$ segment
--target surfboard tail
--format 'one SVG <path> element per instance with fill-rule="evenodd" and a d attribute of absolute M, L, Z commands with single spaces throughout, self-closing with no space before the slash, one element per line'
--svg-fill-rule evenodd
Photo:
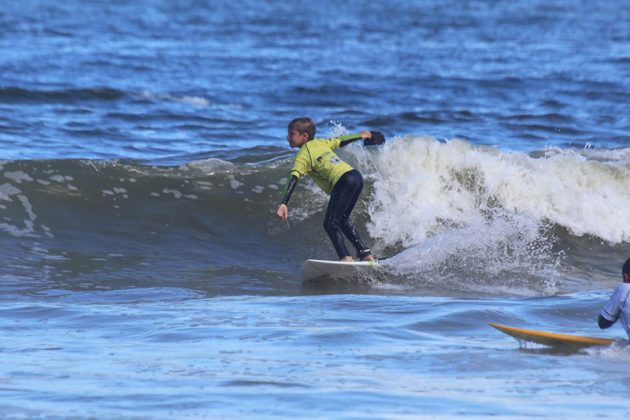
<path fill-rule="evenodd" d="M 315 280 L 321 278 L 329 278 L 341 280 L 353 279 L 362 275 L 366 275 L 383 266 L 377 261 L 369 261 L 349 262 L 307 259 L 303 265 L 303 280 L 306 282 Z"/>

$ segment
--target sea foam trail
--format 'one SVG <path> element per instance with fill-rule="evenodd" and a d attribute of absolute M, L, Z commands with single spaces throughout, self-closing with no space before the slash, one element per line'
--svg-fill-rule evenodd
<path fill-rule="evenodd" d="M 529 218 L 537 223 L 547 223 L 563 227 L 576 236 L 594 236 L 612 245 L 630 241 L 630 166 L 627 150 L 589 151 L 550 149 L 536 155 L 519 152 L 504 152 L 494 148 L 476 146 L 461 140 L 442 142 L 430 138 L 407 137 L 391 140 L 377 153 L 360 153 L 356 149 L 352 152 L 372 169 L 369 178 L 373 179 L 373 191 L 369 206 L 371 221 L 368 227 L 370 235 L 388 246 L 400 245 L 410 247 L 449 229 L 474 226 L 495 220 L 497 214 L 507 217 Z"/>
<path fill-rule="evenodd" d="M 562 262 L 567 256 L 562 230 L 575 237 L 596 237 L 611 247 L 630 241 L 629 196 L 626 192 L 630 186 L 630 166 L 627 150 L 566 150 L 550 149 L 535 153 L 504 152 L 492 147 L 475 146 L 462 140 L 442 142 L 430 138 L 408 137 L 394 139 L 376 152 L 358 147 L 350 148 L 350 155 L 364 171 L 371 187 L 366 197 L 369 220 L 367 226 L 378 256 L 390 257 L 385 261 L 417 287 L 451 287 L 457 290 L 465 286 L 470 292 L 503 292 L 520 295 L 544 295 L 556 293 L 560 288 L 557 280 L 564 270 Z"/>

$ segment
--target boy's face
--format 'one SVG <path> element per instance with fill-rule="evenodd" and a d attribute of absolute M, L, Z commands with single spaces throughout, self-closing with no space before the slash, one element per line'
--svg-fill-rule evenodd
<path fill-rule="evenodd" d="M 301 133 L 297 131 L 292 129 L 288 129 L 288 133 L 287 138 L 289 145 L 293 148 L 300 147 L 305 144 L 308 140 L 308 133 L 306 132 Z"/>

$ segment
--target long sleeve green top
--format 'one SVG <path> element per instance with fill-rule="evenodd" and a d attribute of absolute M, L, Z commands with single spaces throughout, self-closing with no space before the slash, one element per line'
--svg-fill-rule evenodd
<path fill-rule="evenodd" d="M 345 173 L 353 169 L 349 164 L 340 159 L 333 150 L 342 146 L 342 143 L 347 143 L 361 138 L 360 134 L 352 134 L 329 139 L 320 139 L 316 138 L 305 143 L 300 149 L 295 157 L 294 164 L 290 172 L 290 176 L 295 176 L 299 178 L 309 174 L 320 188 L 328 194 L 330 194 L 334 186 Z"/>

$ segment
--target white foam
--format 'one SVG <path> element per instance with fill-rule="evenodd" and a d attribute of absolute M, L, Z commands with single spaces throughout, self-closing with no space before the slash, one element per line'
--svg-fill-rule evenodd
<path fill-rule="evenodd" d="M 330 120 L 331 126 L 329 132 L 327 136 L 331 138 L 337 137 L 345 135 L 350 134 L 350 131 L 343 126 L 342 123 L 332 120 Z"/>
<path fill-rule="evenodd" d="M 37 217 L 30 202 L 26 196 L 22 194 L 22 191 L 10 184 L 6 184 L 0 185 L 0 200 L 11 202 L 13 202 L 13 196 L 15 196 L 22 206 L 25 212 L 27 217 L 23 220 L 24 228 L 21 228 L 15 225 L 8 223 L 0 223 L 0 229 L 16 237 L 30 236 L 34 235 L 35 227 L 35 222 Z M 5 218 L 5 220 L 10 221 L 10 218 Z"/>
<path fill-rule="evenodd" d="M 241 182 L 235 179 L 236 178 L 232 175 L 230 175 L 228 176 L 229 180 L 229 183 L 231 188 L 236 190 L 237 189 L 241 186 L 245 185 Z"/>
<path fill-rule="evenodd" d="M 206 160 L 189 162 L 179 168 L 182 169 L 188 169 L 197 170 L 202 172 L 206 174 L 213 174 L 217 172 L 224 172 L 229 171 L 235 169 L 235 165 L 233 163 L 223 160 L 215 158 L 211 158 Z"/>
<path fill-rule="evenodd" d="M 578 152 L 572 151 L 553 152 L 537 158 L 519 152 L 505 153 L 489 147 L 477 147 L 459 139 L 443 143 L 431 138 L 408 137 L 391 140 L 376 153 L 369 154 L 368 161 L 373 172 L 367 175 L 374 179 L 374 189 L 369 206 L 371 221 L 368 226 L 371 235 L 387 245 L 412 246 L 449 229 L 474 225 L 486 220 L 495 209 L 532 219 L 537 224 L 547 221 L 564 227 L 577 236 L 594 235 L 612 244 L 630 241 L 630 167 L 627 162 L 594 160 Z"/>
<path fill-rule="evenodd" d="M 28 174 L 22 171 L 14 171 L 12 172 L 8 171 L 4 173 L 4 177 L 10 179 L 19 184 L 23 182 L 23 181 L 32 182 L 33 178 L 28 175 Z"/>
<path fill-rule="evenodd" d="M 179 190 L 164 188 L 162 191 L 162 193 L 167 194 L 171 194 L 177 199 L 178 199 L 182 198 L 182 194 Z"/>
<path fill-rule="evenodd" d="M 552 253 L 553 239 L 546 236 L 544 227 L 529 217 L 496 212 L 492 220 L 484 221 L 479 219 L 467 226 L 450 229 L 429 238 L 386 260 L 386 264 L 391 265 L 393 272 L 407 277 L 420 278 L 423 284 L 492 294 L 499 293 L 526 296 L 550 295 L 557 292 L 557 271 L 562 255 Z"/>
<path fill-rule="evenodd" d="M 0 200 L 9 201 L 13 201 L 11 197 L 14 195 L 21 193 L 22 191 L 13 185 L 8 183 L 7 183 L 0 185 Z"/>
<path fill-rule="evenodd" d="M 37 216 L 34 212 L 31 204 L 26 196 L 20 194 L 20 195 L 17 196 L 18 199 L 22 204 L 29 218 L 29 219 L 25 221 L 28 225 L 32 226 L 37 217 Z"/>
<path fill-rule="evenodd" d="M 630 341 L 625 337 L 622 339 L 618 337 L 611 346 L 594 347 L 585 349 L 585 352 L 593 356 L 596 356 L 609 361 L 626 363 L 630 355 Z"/>
<path fill-rule="evenodd" d="M 44 225 L 41 225 L 42 230 L 43 230 L 45 235 L 50 238 L 54 238 L 54 236 L 51 231 L 51 230 L 48 226 Z"/>
<path fill-rule="evenodd" d="M 178 97 L 172 98 L 176 101 L 180 101 L 184 103 L 193 105 L 202 106 L 206 106 L 210 105 L 211 102 L 207 99 L 202 97 L 194 96 L 181 96 L 183 97 Z"/>
<path fill-rule="evenodd" d="M 207 106 L 211 104 L 210 100 L 206 98 L 198 96 L 185 95 L 181 96 L 158 94 L 154 94 L 146 92 L 142 92 L 141 96 L 149 100 L 162 100 L 174 102 L 178 102 L 192 105 L 201 106 Z"/>
<path fill-rule="evenodd" d="M 423 285 L 442 285 L 490 293 L 501 292 L 522 295 L 546 295 L 558 292 L 558 269 L 564 254 L 553 249 L 556 240 L 550 228 L 560 225 L 576 236 L 593 235 L 611 244 L 630 242 L 630 168 L 623 151 L 599 152 L 552 149 L 531 156 L 521 152 L 503 152 L 494 148 L 476 146 L 461 140 L 441 142 L 431 138 L 408 137 L 393 139 L 381 148 L 371 151 L 360 146 L 344 149 L 362 170 L 366 178 L 372 181 L 371 195 L 363 197 L 367 202 L 369 218 L 367 228 L 373 239 L 376 256 L 388 248 L 403 249 L 401 253 L 387 260 L 404 276 Z"/>

